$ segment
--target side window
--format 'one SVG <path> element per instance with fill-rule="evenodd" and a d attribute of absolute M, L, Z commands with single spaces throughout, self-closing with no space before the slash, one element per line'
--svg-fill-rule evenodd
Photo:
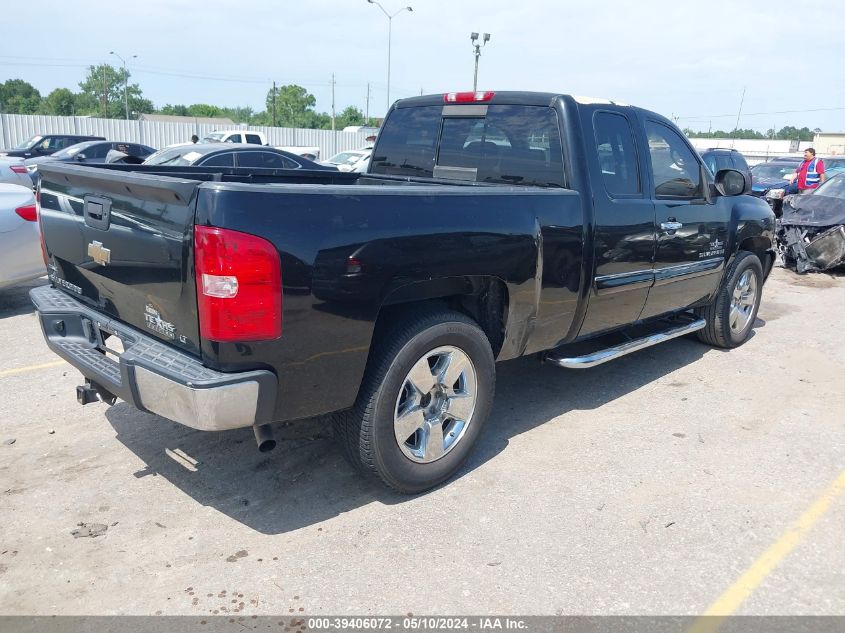
<path fill-rule="evenodd" d="M 98 144 L 92 145 L 81 151 L 88 159 L 98 159 L 105 158 L 108 152 L 111 148 L 111 145 L 107 143 L 102 143 Z"/>
<path fill-rule="evenodd" d="M 694 155 L 678 133 L 665 125 L 648 120 L 645 125 L 654 180 L 655 195 L 659 197 L 686 198 L 699 198 L 703 196 L 703 191 L 699 164 Z"/>
<path fill-rule="evenodd" d="M 234 167 L 233 155 L 230 151 L 226 153 L 220 154 L 211 157 L 204 161 L 197 164 L 204 167 L 214 166 L 215 167 Z"/>
<path fill-rule="evenodd" d="M 734 168 L 744 173 L 746 173 L 749 169 L 747 163 L 742 155 L 738 153 L 732 153 L 733 165 Z"/>
<path fill-rule="evenodd" d="M 722 169 L 734 169 L 734 164 L 729 154 L 717 154 L 716 159 L 716 169 L 713 174 Z"/>
<path fill-rule="evenodd" d="M 254 134 L 247 134 L 245 135 L 246 139 L 246 143 L 252 144 L 263 145 L 259 136 Z"/>
<path fill-rule="evenodd" d="M 641 193 L 639 170 L 637 162 L 637 155 L 631 125 L 623 115 L 606 112 L 599 112 L 595 115 L 594 122 L 595 137 L 599 161 L 605 188 L 609 194 L 633 195 Z"/>
<path fill-rule="evenodd" d="M 242 141 L 242 135 L 240 134 L 231 134 L 226 138 L 225 142 L 230 143 L 241 143 Z"/>
<path fill-rule="evenodd" d="M 442 106 L 423 106 L 421 107 L 399 108 L 392 111 L 380 134 L 371 160 L 370 173 L 425 177 L 432 178 L 437 138 L 440 126 Z"/>
<path fill-rule="evenodd" d="M 291 168 L 282 156 L 271 152 L 249 151 L 247 152 L 242 152 L 238 154 L 238 165 L 241 167 L 251 167 L 281 169 L 282 168 Z"/>

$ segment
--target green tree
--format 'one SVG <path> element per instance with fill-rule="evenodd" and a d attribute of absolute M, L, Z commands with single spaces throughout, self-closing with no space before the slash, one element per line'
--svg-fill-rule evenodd
<path fill-rule="evenodd" d="M 168 115 L 181 116 L 188 116 L 188 107 L 184 105 L 175 105 L 167 104 L 159 110 L 160 114 Z"/>
<path fill-rule="evenodd" d="M 127 83 L 131 75 L 127 69 L 117 68 L 107 64 L 102 64 L 98 66 L 90 66 L 84 80 L 79 85 L 83 97 L 79 104 L 85 107 L 85 114 L 104 116 L 108 118 L 121 118 L 125 117 L 124 92 L 124 82 L 127 82 L 126 91 L 131 118 L 137 118 L 137 114 L 153 112 L 154 108 L 152 102 L 142 97 L 142 90 L 138 84 Z"/>
<path fill-rule="evenodd" d="M 193 104 L 187 107 L 188 116 L 202 118 L 214 118 L 222 116 L 222 109 L 216 106 L 208 104 Z"/>
<path fill-rule="evenodd" d="M 347 126 L 353 126 L 364 125 L 365 121 L 364 113 L 358 108 L 354 106 L 347 106 L 336 118 L 336 129 L 341 130 Z"/>
<path fill-rule="evenodd" d="M 814 133 L 807 127 L 798 128 L 791 126 L 785 126 L 777 132 L 776 138 L 782 140 L 788 140 L 811 141 L 814 139 Z"/>
<path fill-rule="evenodd" d="M 43 100 L 42 107 L 42 112 L 49 115 L 60 116 L 73 116 L 76 112 L 75 108 L 76 104 L 75 96 L 72 91 L 66 88 L 56 88 Z"/>
<path fill-rule="evenodd" d="M 268 91 L 266 101 L 266 112 L 263 118 L 267 125 L 290 127 L 314 127 L 315 117 L 314 107 L 317 99 L 303 87 L 296 85 L 284 85 Z M 274 104 L 274 94 L 275 96 L 275 119 L 273 118 Z"/>
<path fill-rule="evenodd" d="M 253 121 L 255 114 L 252 108 L 248 106 L 239 106 L 237 107 L 226 107 L 222 108 L 221 116 L 232 119 L 236 123 L 250 123 Z"/>
<path fill-rule="evenodd" d="M 16 114 L 37 114 L 41 107 L 42 98 L 38 90 L 33 86 L 27 82 L 21 79 L 10 79 L 0 85 L 0 112 Z"/>
<path fill-rule="evenodd" d="M 317 113 L 315 112 L 310 115 L 307 122 L 308 124 L 303 127 L 306 127 L 316 129 L 331 129 L 331 116 L 326 113 Z"/>

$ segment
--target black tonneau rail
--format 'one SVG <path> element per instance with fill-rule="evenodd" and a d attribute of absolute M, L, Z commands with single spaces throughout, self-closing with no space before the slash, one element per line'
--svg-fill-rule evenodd
<path fill-rule="evenodd" d="M 339 184 L 354 184 L 362 174 L 357 173 L 326 170 L 254 168 L 250 167 L 213 167 L 110 164 L 98 164 L 85 167 L 122 172 L 127 172 L 176 178 L 185 178 L 198 181 L 256 183 Z"/>
<path fill-rule="evenodd" d="M 478 187 L 501 187 L 501 184 L 436 178 L 361 173 L 324 170 L 286 169 L 271 169 L 247 167 L 219 167 L 173 166 L 118 164 L 83 165 L 87 169 L 95 169 L 158 176 L 204 182 L 230 182 L 260 184 L 319 184 L 342 185 L 365 184 L 371 185 L 386 184 L 440 185 Z"/>

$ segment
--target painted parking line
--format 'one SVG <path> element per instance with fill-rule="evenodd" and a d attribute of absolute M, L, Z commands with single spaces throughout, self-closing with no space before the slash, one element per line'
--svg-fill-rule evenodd
<path fill-rule="evenodd" d="M 836 499 L 845 492 L 845 470 L 839 475 L 823 492 L 804 513 L 780 538 L 761 554 L 743 574 L 726 590 L 688 630 L 688 633 L 712 633 L 718 630 L 724 619 L 735 613 L 740 606 L 780 563 L 801 541 L 810 529 L 824 516 Z"/>
<path fill-rule="evenodd" d="M 13 375 L 54 367 L 68 364 L 63 359 L 49 362 L 17 368 L 4 370 L 0 370 L 0 378 Z"/>

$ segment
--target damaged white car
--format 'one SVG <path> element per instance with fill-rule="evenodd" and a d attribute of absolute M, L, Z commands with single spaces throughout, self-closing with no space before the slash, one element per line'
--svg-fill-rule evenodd
<path fill-rule="evenodd" d="M 788 196 L 784 201 L 782 216 L 779 221 L 778 242 L 786 267 L 795 268 L 799 274 L 829 270 L 841 266 L 845 266 L 845 173 L 830 178 L 811 194 L 795 195 Z"/>

